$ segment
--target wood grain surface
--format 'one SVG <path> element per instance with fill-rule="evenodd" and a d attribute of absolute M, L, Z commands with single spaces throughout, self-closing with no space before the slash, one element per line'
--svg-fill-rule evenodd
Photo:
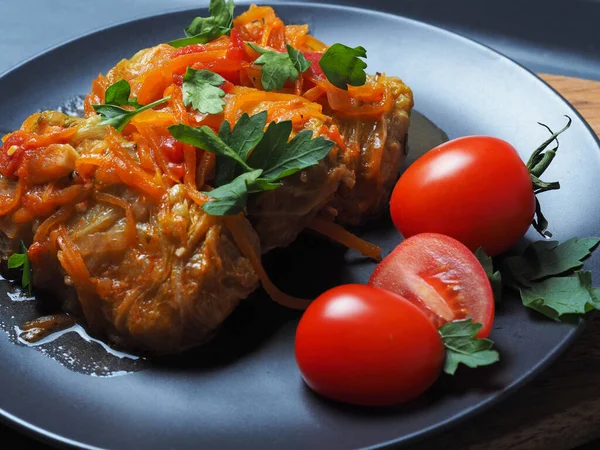
<path fill-rule="evenodd" d="M 503 402 L 482 414 L 439 435 L 408 447 L 408 450 L 503 450 L 507 449 L 524 450 L 569 450 L 600 438 L 600 314 L 597 314 L 577 342 L 556 362 L 536 379 Z M 542 78 L 556 89 L 577 108 L 598 134 L 600 134 L 600 82 L 543 74 Z M 22 448 L 49 449 L 47 445 L 41 444 L 0 425 L 0 448 Z"/>

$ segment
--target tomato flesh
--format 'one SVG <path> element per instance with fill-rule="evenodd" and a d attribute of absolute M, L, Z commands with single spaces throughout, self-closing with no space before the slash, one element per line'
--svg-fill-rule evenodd
<path fill-rule="evenodd" d="M 483 325 L 477 337 L 488 337 L 493 323 L 495 307 L 492 288 L 485 272 L 477 259 L 468 248 L 456 240 L 447 236 L 430 233 L 423 233 L 407 239 L 400 244 L 377 266 L 369 281 L 370 285 L 394 292 L 404 297 L 422 309 L 438 327 L 452 321 L 470 318 Z"/>
<path fill-rule="evenodd" d="M 389 405 L 413 399 L 430 387 L 438 377 L 445 357 L 445 348 L 436 327 L 420 309 L 399 295 L 370 286 L 362 285 L 344 285 L 331 289 L 314 300 L 302 317 L 296 332 L 295 353 L 298 366 L 307 385 L 321 395 L 339 401 L 363 405 Z"/>
<path fill-rule="evenodd" d="M 403 173 L 395 187 L 391 198 L 390 209 L 395 226 L 405 238 L 424 232 L 442 233 L 459 240 L 473 251 L 481 246 L 491 257 L 503 252 L 517 243 L 530 226 L 535 212 L 535 199 L 529 172 L 516 151 L 509 143 L 493 137 L 483 136 L 469 136 L 444 143 L 420 157 Z"/>

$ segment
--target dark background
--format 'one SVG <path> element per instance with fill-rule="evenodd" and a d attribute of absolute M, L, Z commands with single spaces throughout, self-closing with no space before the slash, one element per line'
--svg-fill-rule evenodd
<path fill-rule="evenodd" d="M 327 2 L 365 7 L 398 14 L 440 26 L 471 38 L 490 46 L 534 71 L 567 75 L 600 80 L 600 0 L 505 0 L 501 1 L 469 0 L 338 0 Z M 0 73 L 49 48 L 92 31 L 113 24 L 164 12 L 206 6 L 209 1 L 189 0 L 0 0 Z M 0 448 L 25 448 L 33 444 L 31 440 L 0 425 Z M 600 443 L 593 443 L 588 448 L 600 448 Z M 391 37 L 385 36 L 382 40 L 382 45 Z M 269 0 L 274 5 L 278 0 Z"/>

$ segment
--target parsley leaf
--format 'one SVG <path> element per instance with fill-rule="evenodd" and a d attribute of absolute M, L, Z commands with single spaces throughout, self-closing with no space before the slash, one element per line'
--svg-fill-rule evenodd
<path fill-rule="evenodd" d="M 591 271 L 577 271 L 574 276 L 548 278 L 540 282 L 531 283 L 529 287 L 519 289 L 522 301 L 524 305 L 537 311 L 556 321 L 563 315 L 574 314 L 583 314 L 600 307 L 599 290 L 592 287 Z"/>
<path fill-rule="evenodd" d="M 188 67 L 184 76 L 182 86 L 184 104 L 189 107 L 190 103 L 194 108 L 202 113 L 217 114 L 222 112 L 225 103 L 222 99 L 226 94 L 220 87 L 226 80 L 218 74 L 208 70 L 195 70 Z"/>
<path fill-rule="evenodd" d="M 500 360 L 498 351 L 492 350 L 493 342 L 489 339 L 475 338 L 476 335 L 483 326 L 478 323 L 473 323 L 471 319 L 467 319 L 448 323 L 439 328 L 439 332 L 447 349 L 444 370 L 447 374 L 454 375 L 460 363 L 472 368 L 490 365 Z"/>
<path fill-rule="evenodd" d="M 263 137 L 268 113 L 264 111 L 251 116 L 246 113 L 243 114 L 232 129 L 228 121 L 224 121 L 221 125 L 219 132 L 219 137 L 243 159 L 246 160 L 249 153 L 258 143 Z M 234 160 L 221 155 L 216 157 L 215 184 L 217 187 L 228 183 L 235 178 L 238 165 Z"/>
<path fill-rule="evenodd" d="M 204 44 L 230 32 L 233 26 L 233 19 L 234 5 L 233 0 L 211 0 L 209 7 L 210 17 L 196 17 L 184 31 L 186 37 L 169 42 L 169 45 L 176 47 L 182 47 L 193 44 Z"/>
<path fill-rule="evenodd" d="M 311 63 L 307 61 L 302 53 L 288 44 L 287 47 L 287 52 L 283 53 L 267 50 L 250 43 L 247 44 L 256 51 L 262 55 L 254 61 L 254 64 L 262 66 L 261 71 L 262 77 L 261 82 L 265 91 L 281 90 L 288 80 L 293 82 L 297 80 L 299 74 L 305 71 L 310 67 Z"/>
<path fill-rule="evenodd" d="M 250 186 L 256 181 L 263 171 L 259 169 L 248 172 L 242 174 L 229 183 L 213 190 L 205 193 L 214 199 L 204 204 L 201 208 L 209 214 L 219 216 L 228 215 L 233 215 L 242 212 L 246 204 Z"/>
<path fill-rule="evenodd" d="M 283 121 L 278 123 L 274 122 L 270 123 L 262 139 L 248 158 L 248 164 L 254 167 L 263 167 L 263 178 L 275 181 L 293 174 L 308 167 L 315 165 L 331 151 L 334 144 L 320 136 L 312 140 L 312 132 L 304 129 L 288 142 L 292 129 L 292 121 Z"/>
<path fill-rule="evenodd" d="M 196 128 L 182 124 L 168 126 L 171 135 L 181 142 L 189 144 L 214 154 L 228 157 L 241 165 L 248 171 L 254 170 L 246 164 L 245 160 L 241 158 L 239 154 L 222 140 L 210 127 L 204 126 Z"/>
<path fill-rule="evenodd" d="M 542 240 L 530 244 L 521 255 L 507 257 L 503 262 L 502 270 L 505 284 L 519 291 L 521 299 L 524 305 L 541 313 L 554 320 L 559 320 L 563 315 L 584 314 L 593 309 L 600 309 L 600 289 L 592 287 L 591 272 L 579 270 L 584 266 L 583 261 L 588 258 L 600 243 L 600 238 L 586 238 L 582 239 L 572 238 L 560 244 L 555 241 Z"/>
<path fill-rule="evenodd" d="M 105 104 L 112 105 L 120 106 L 129 105 L 138 108 L 142 106 L 138 103 L 136 98 L 129 99 L 131 89 L 129 83 L 123 79 L 116 82 L 109 87 L 107 89 L 105 93 Z"/>
<path fill-rule="evenodd" d="M 232 129 L 227 121 L 222 123 L 218 135 L 210 128 L 206 126 L 196 128 L 182 124 L 173 125 L 169 127 L 170 134 L 181 142 L 187 143 L 217 155 L 216 189 L 206 193 L 214 199 L 201 207 L 208 213 L 214 215 L 230 215 L 239 213 L 245 208 L 248 194 L 257 193 L 275 189 L 282 185 L 281 178 L 291 175 L 305 168 L 316 164 L 329 153 L 334 143 L 321 137 L 312 140 L 312 132 L 307 130 L 301 132 L 288 142 L 292 129 L 291 121 L 272 122 L 264 132 L 267 116 L 266 111 L 252 116 L 243 114 Z"/>
<path fill-rule="evenodd" d="M 583 262 L 600 243 L 600 238 L 590 238 L 578 239 L 574 237 L 560 244 L 556 241 L 540 240 L 529 245 L 521 256 L 508 257 L 504 262 L 505 268 L 510 271 L 512 278 L 519 283 L 526 285 L 530 282 L 540 280 L 548 277 L 566 274 L 583 267 Z"/>
<path fill-rule="evenodd" d="M 116 105 L 110 104 L 91 105 L 97 113 L 100 114 L 103 119 L 100 125 L 112 125 L 119 132 L 123 130 L 124 128 L 135 115 L 168 101 L 171 97 L 166 97 L 144 106 L 141 106 L 133 110 L 128 110 Z"/>
<path fill-rule="evenodd" d="M 114 105 L 120 106 L 128 104 L 131 89 L 129 83 L 123 79 L 109 86 L 105 93 L 105 104 Z"/>
<path fill-rule="evenodd" d="M 498 302 L 502 299 L 502 278 L 500 270 L 495 272 L 492 258 L 486 254 L 484 250 L 481 247 L 476 250 L 475 255 L 481 264 L 490 282 L 492 289 L 495 301 Z"/>
<path fill-rule="evenodd" d="M 348 89 L 347 85 L 356 86 L 360 86 L 365 84 L 366 80 L 366 71 L 367 64 L 359 58 L 367 58 L 366 50 L 360 46 L 353 48 L 337 43 L 330 46 L 320 59 L 319 64 L 329 81 L 335 86 L 344 90 Z"/>
<path fill-rule="evenodd" d="M 7 264 L 9 269 L 21 268 L 22 272 L 21 284 L 23 288 L 27 288 L 30 296 L 32 294 L 31 273 L 31 264 L 27 252 L 27 248 L 22 240 L 20 243 L 20 249 L 22 253 L 14 253 L 8 258 Z"/>

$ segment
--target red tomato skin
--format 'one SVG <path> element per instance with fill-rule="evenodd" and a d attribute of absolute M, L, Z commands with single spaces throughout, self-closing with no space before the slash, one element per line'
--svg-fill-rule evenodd
<path fill-rule="evenodd" d="M 378 406 L 391 405 L 410 400 L 420 395 L 432 385 L 439 376 L 445 357 L 445 348 L 437 329 L 423 312 L 408 301 L 396 294 L 365 285 L 342 285 L 327 291 L 313 301 L 304 314 L 297 328 L 295 346 L 296 361 L 306 384 L 314 391 L 330 399 L 352 404 Z"/>
<path fill-rule="evenodd" d="M 455 239 L 444 235 L 432 233 L 421 233 L 405 240 L 380 262 L 370 277 L 369 285 L 394 292 L 412 302 L 424 311 L 438 327 L 450 321 L 470 318 L 483 325 L 476 337 L 483 338 L 488 337 L 491 331 L 495 314 L 495 305 L 492 287 L 483 268 L 473 253 L 465 246 Z M 410 281 L 414 276 L 423 277 L 429 276 L 431 280 L 452 280 L 454 284 L 448 284 L 446 288 L 440 289 L 443 283 L 436 283 L 441 296 L 446 296 L 447 303 L 455 313 L 455 317 L 450 320 L 443 320 L 435 314 L 434 309 L 424 301 L 419 287 L 414 288 L 414 283 Z M 452 290 L 456 286 L 458 291 Z"/>
<path fill-rule="evenodd" d="M 500 139 L 484 136 L 469 136 L 444 143 L 420 157 L 401 176 L 393 191 L 390 203 L 391 214 L 395 226 L 405 238 L 424 232 L 441 233 L 459 240 L 473 251 L 481 246 L 491 256 L 498 255 L 515 245 L 528 229 L 535 214 L 535 199 L 529 173 L 514 147 Z"/>

